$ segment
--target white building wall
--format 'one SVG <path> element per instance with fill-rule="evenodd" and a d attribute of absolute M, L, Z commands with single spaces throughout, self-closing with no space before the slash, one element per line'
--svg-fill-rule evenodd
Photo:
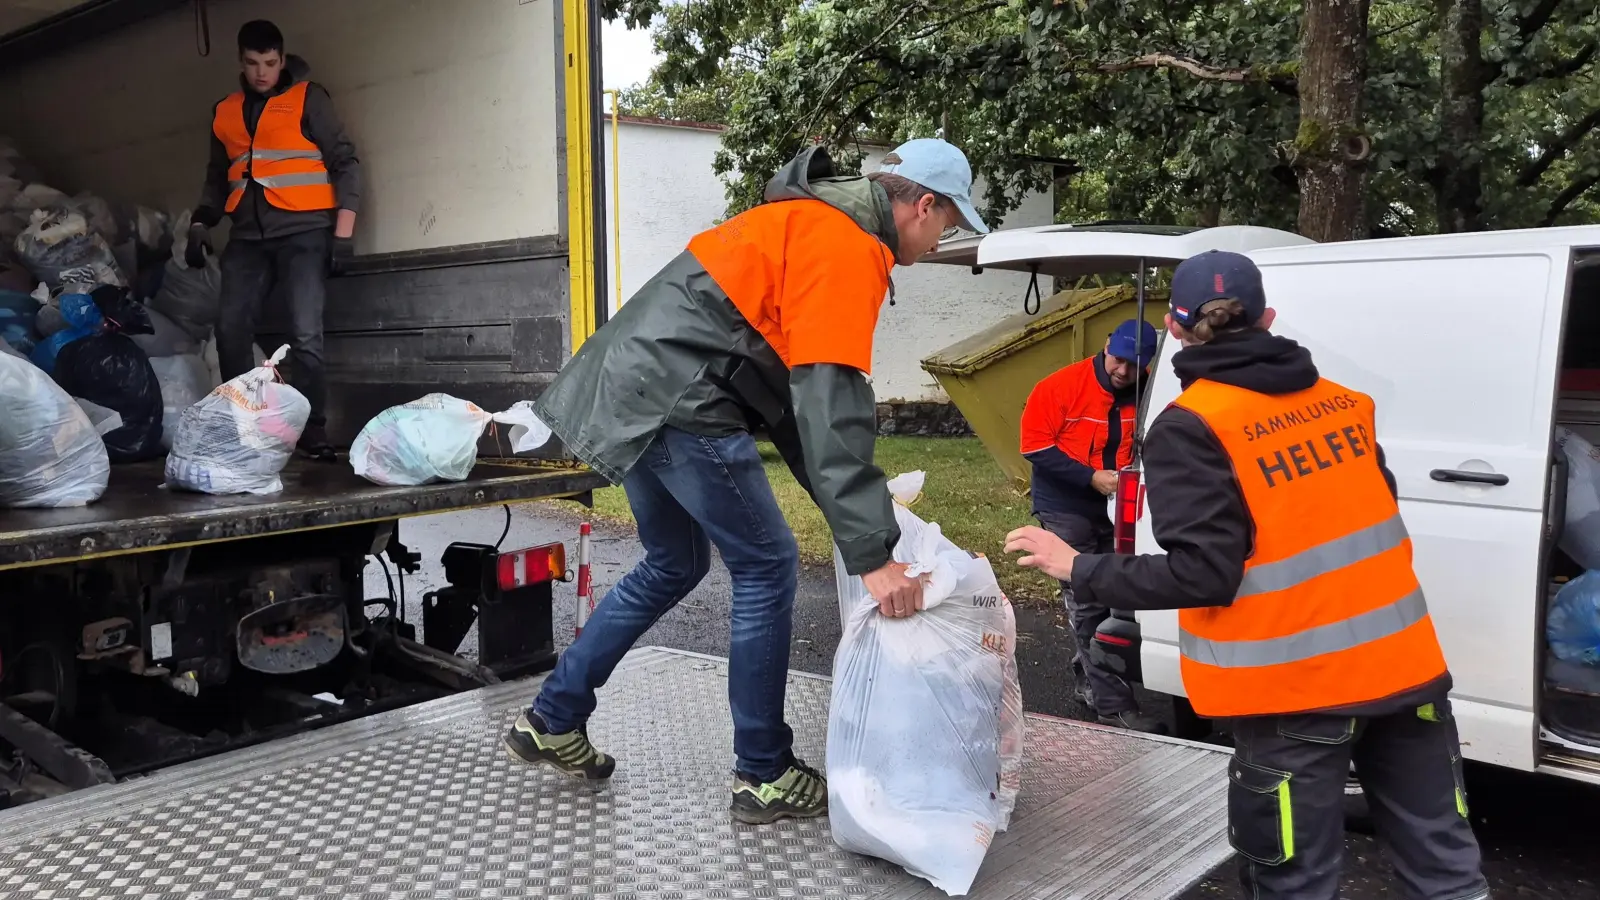
<path fill-rule="evenodd" d="M 625 300 L 685 247 L 692 235 L 715 224 L 726 208 L 724 185 L 711 169 L 721 134 L 711 129 L 622 121 L 619 146 L 622 296 Z M 896 305 L 884 304 L 875 343 L 874 384 L 879 400 L 947 400 L 932 378 L 918 365 L 924 357 L 1019 310 L 1030 278 L 1018 273 L 989 272 L 975 276 L 968 270 L 950 266 L 926 265 L 895 269 Z M 1031 195 L 1003 223 L 1007 228 L 1052 222 L 1053 202 L 1048 192 Z M 606 236 L 613 310 L 618 307 L 613 213 L 608 208 Z M 611 122 L 605 122 L 608 190 L 611 184 Z M 875 170 L 884 150 L 869 151 L 863 171 Z"/>

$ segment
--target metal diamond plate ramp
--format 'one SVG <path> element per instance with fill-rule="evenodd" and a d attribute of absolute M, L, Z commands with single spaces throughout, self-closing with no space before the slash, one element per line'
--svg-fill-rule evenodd
<path fill-rule="evenodd" d="M 844 852 L 832 843 L 825 819 L 757 828 L 735 825 L 726 813 L 732 735 L 722 660 L 651 648 L 633 651 L 604 691 L 590 734 L 620 761 L 616 775 L 602 791 L 513 763 L 500 748 L 500 734 L 535 690 L 534 682 L 498 686 L 361 720 L 0 814 L 0 897 L 36 900 L 107 898 L 237 900 L 276 898 L 493 898 L 590 897 L 611 900 L 743 898 L 939 898 L 945 895 L 894 866 Z M 984 900 L 1039 898 L 1169 898 L 1181 892 L 1227 858 L 1224 752 L 1054 719 L 1030 717 L 1023 788 L 1011 830 L 997 838 L 970 896 Z M 828 680 L 794 673 L 789 684 L 789 715 L 801 756 L 822 761 L 829 690 Z"/>

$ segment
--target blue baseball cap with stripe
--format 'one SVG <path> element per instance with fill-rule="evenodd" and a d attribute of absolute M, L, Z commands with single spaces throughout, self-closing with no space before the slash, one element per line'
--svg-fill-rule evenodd
<path fill-rule="evenodd" d="M 1169 306 L 1173 317 L 1184 328 L 1191 328 L 1199 319 L 1205 306 L 1215 300 L 1235 300 L 1242 305 L 1246 325 L 1254 325 L 1265 313 L 1266 303 L 1261 271 L 1249 257 L 1234 252 L 1213 250 L 1186 259 L 1177 266 L 1172 277 Z"/>
<path fill-rule="evenodd" d="M 962 218 L 961 227 L 980 234 L 988 233 L 989 229 L 977 212 L 972 202 L 972 172 L 969 162 L 960 149 L 942 139 L 920 138 L 905 142 L 884 157 L 881 171 L 901 176 L 951 200 Z"/>

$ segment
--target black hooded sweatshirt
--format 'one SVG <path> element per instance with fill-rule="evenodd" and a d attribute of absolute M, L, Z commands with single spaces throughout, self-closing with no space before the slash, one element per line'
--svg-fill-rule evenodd
<path fill-rule="evenodd" d="M 1144 473 L 1153 533 L 1165 553 L 1134 555 L 1080 555 L 1074 563 L 1072 585 L 1079 601 L 1124 610 L 1157 610 L 1230 606 L 1236 596 L 1248 557 L 1253 553 L 1253 525 L 1230 461 L 1222 445 L 1202 419 L 1190 411 L 1173 405 L 1163 410 L 1152 422 L 1143 445 Z M 1209 343 L 1186 348 L 1174 355 L 1173 366 L 1184 389 L 1202 378 L 1272 396 L 1310 389 L 1320 377 L 1309 351 L 1292 340 L 1254 329 L 1221 335 Z M 1448 673 L 1438 681 L 1356 709 L 1328 710 L 1349 715 L 1381 715 L 1436 700 L 1450 689 Z M 1378 463 L 1392 494 L 1397 488 L 1380 445 L 1376 448 Z"/>
<path fill-rule="evenodd" d="M 309 81 L 302 121 L 302 132 L 320 149 L 334 188 L 338 209 L 359 210 L 360 198 L 359 159 L 325 88 Z M 333 227 L 337 210 L 293 211 L 276 208 L 266 198 L 260 185 L 251 181 L 238 206 L 229 215 L 232 221 L 229 239 L 262 240 Z M 227 174 L 231 163 L 228 151 L 211 131 L 206 179 L 192 220 L 207 227 L 215 227 L 222 219 L 229 190 Z M 284 92 L 297 83 L 309 80 L 310 68 L 303 58 L 288 54 L 278 84 L 266 94 L 256 92 L 240 75 L 240 84 L 244 97 L 244 117 L 248 131 L 253 135 L 267 100 Z"/>

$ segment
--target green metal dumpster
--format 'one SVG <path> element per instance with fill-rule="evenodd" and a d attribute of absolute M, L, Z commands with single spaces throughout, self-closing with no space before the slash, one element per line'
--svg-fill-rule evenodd
<path fill-rule="evenodd" d="M 1021 414 L 1034 385 L 1057 370 L 1099 352 L 1115 326 L 1137 315 L 1136 291 L 1130 284 L 1101 288 L 1063 291 L 1044 300 L 1037 315 L 1019 313 L 923 359 L 920 366 L 935 378 L 972 427 L 975 434 L 1010 479 L 1024 489 L 1031 483 L 1031 469 L 1019 449 Z M 1169 295 L 1165 290 L 1146 290 L 1146 320 L 1161 329 Z"/>

